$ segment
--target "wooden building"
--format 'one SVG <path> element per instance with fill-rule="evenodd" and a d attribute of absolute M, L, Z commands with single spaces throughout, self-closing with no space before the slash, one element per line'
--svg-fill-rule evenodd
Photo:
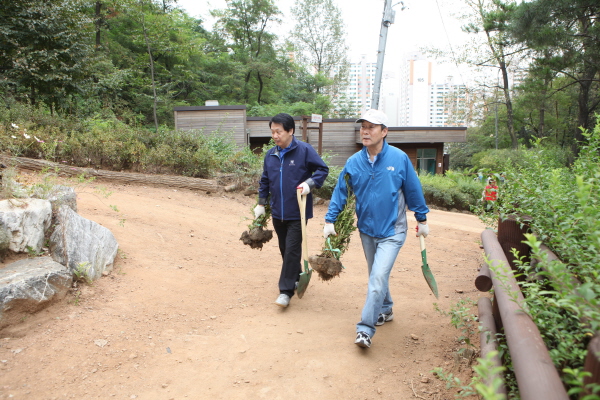
<path fill-rule="evenodd" d="M 219 132 L 231 132 L 237 145 L 241 147 L 260 148 L 270 140 L 271 134 L 268 123 L 271 117 L 246 117 L 246 106 L 194 106 L 190 107 L 174 107 L 175 128 L 181 130 L 201 130 L 205 133 Z M 448 169 L 449 158 L 444 153 L 444 144 L 451 142 L 466 142 L 466 127 L 389 127 L 387 138 L 388 143 L 401 149 L 407 153 L 416 169 L 438 174 Z M 333 154 L 329 161 L 333 165 L 342 166 L 351 155 L 362 148 L 362 142 L 360 136 L 360 124 L 355 123 L 355 119 L 324 119 L 322 123 L 321 151 Z M 318 124 L 314 123 L 305 124 L 308 129 L 303 130 L 303 119 L 299 116 L 294 118 L 296 122 L 296 137 L 309 143 L 318 150 L 319 137 Z"/>

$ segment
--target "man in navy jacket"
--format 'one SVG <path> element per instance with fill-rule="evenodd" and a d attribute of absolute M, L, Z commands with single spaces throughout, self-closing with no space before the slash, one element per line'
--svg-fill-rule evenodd
<path fill-rule="evenodd" d="M 311 190 L 322 186 L 328 174 L 329 169 L 311 145 L 298 140 L 294 137 L 295 123 L 291 116 L 284 113 L 279 113 L 270 120 L 269 125 L 276 146 L 270 149 L 265 156 L 263 166 L 263 171 L 259 184 L 259 194 L 258 205 L 254 208 L 255 218 L 265 213 L 265 205 L 269 196 L 273 223 L 278 239 L 280 251 L 283 259 L 279 282 L 279 296 L 274 303 L 282 307 L 287 307 L 294 293 L 301 271 L 302 245 L 302 236 L 299 205 L 297 199 L 297 189 L 302 189 L 302 195 L 307 195 L 306 220 L 313 217 L 313 210 Z"/>
<path fill-rule="evenodd" d="M 340 175 L 325 218 L 324 236 L 335 235 L 334 223 L 347 202 L 347 192 L 345 176 L 349 175 L 348 183 L 356 196 L 356 205 L 357 225 L 368 267 L 369 279 L 367 296 L 361 315 L 361 321 L 357 324 L 355 344 L 364 348 L 370 347 L 375 328 L 393 319 L 393 303 L 389 290 L 389 276 L 396 258 L 406 238 L 408 226 L 406 212 L 406 208 L 412 210 L 418 223 L 417 234 L 426 237 L 429 231 L 426 215 L 429 211 L 426 205 L 419 179 L 408 156 L 401 150 L 388 144 L 385 140 L 388 132 L 386 115 L 378 110 L 371 109 L 355 122 L 361 123 L 360 132 L 364 148 L 348 159 Z"/>

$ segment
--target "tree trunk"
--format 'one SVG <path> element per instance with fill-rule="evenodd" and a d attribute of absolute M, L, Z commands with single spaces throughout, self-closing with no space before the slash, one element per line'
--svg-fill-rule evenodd
<path fill-rule="evenodd" d="M 502 61 L 498 64 L 501 70 L 503 82 L 503 89 L 505 100 L 507 112 L 507 128 L 509 135 L 511 139 L 511 146 L 514 150 L 518 148 L 518 142 L 514 128 L 514 119 L 512 103 L 510 92 L 509 79 L 506 65 L 504 61 Z"/>
<path fill-rule="evenodd" d="M 106 180 L 111 182 L 163 186 L 184 188 L 200 190 L 211 192 L 217 192 L 220 188 L 215 180 L 169 175 L 143 174 L 139 173 L 121 172 L 74 167 L 45 160 L 32 159 L 21 157 L 11 157 L 4 155 L 0 155 L 0 161 L 8 166 L 14 166 L 21 169 L 37 171 L 46 170 L 56 172 L 60 175 L 94 177 L 100 180 Z"/>
<path fill-rule="evenodd" d="M 243 97 L 246 103 L 248 103 L 249 98 L 248 89 L 248 85 L 251 75 L 252 70 L 249 70 L 247 74 L 245 80 L 245 82 L 243 92 Z"/>
<path fill-rule="evenodd" d="M 97 52 L 100 48 L 101 44 L 101 27 L 103 23 L 103 19 L 101 13 L 102 6 L 102 2 L 98 1 L 97 1 L 95 5 L 95 27 L 96 31 L 95 36 L 95 49 Z"/>
<path fill-rule="evenodd" d="M 154 64 L 151 49 L 147 32 L 145 25 L 145 20 L 144 15 L 142 9 L 142 25 L 144 36 L 145 41 L 147 46 L 147 50 L 149 57 L 150 66 L 151 74 L 151 78 L 153 94 L 153 116 L 155 127 L 156 132 L 158 132 L 157 106 L 157 98 L 155 81 Z"/>
<path fill-rule="evenodd" d="M 584 139 L 584 137 L 580 128 L 586 129 L 586 130 L 590 128 L 589 123 L 589 117 L 590 111 L 588 106 L 589 102 L 590 92 L 593 80 L 598 68 L 591 66 L 586 69 L 579 80 L 580 88 L 578 99 L 578 125 L 575 130 L 574 135 L 575 142 L 573 146 L 574 154 L 577 156 L 580 147 Z"/>
<path fill-rule="evenodd" d="M 257 76 L 259 83 L 259 91 L 257 100 L 258 104 L 261 104 L 261 99 L 264 83 L 263 85 L 263 81 L 260 72 L 257 72 Z"/>

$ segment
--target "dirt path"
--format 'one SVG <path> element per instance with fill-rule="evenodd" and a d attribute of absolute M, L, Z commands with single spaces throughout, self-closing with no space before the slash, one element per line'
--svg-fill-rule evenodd
<path fill-rule="evenodd" d="M 63 301 L 0 333 L 0 398 L 27 399 L 355 399 L 452 399 L 456 390 L 446 391 L 444 383 L 432 376 L 431 370 L 438 366 L 468 378 L 468 368 L 457 364 L 453 353 L 459 346 L 455 339 L 459 333 L 434 307 L 435 300 L 421 274 L 418 240 L 411 234 L 394 267 L 391 280 L 395 319 L 378 329 L 371 348 L 365 351 L 354 345 L 355 329 L 366 294 L 366 266 L 358 237 L 353 237 L 349 250 L 343 258 L 346 270 L 340 277 L 324 283 L 315 274 L 303 299 L 293 298 L 289 309 L 275 307 L 280 258 L 275 238 L 260 251 L 244 246 L 239 240 L 255 200 L 239 194 L 208 194 L 196 191 L 94 183 L 114 193 L 106 199 L 94 192 L 92 186 L 78 192 L 79 214 L 109 228 L 119 241 L 120 251 L 114 272 Z M 429 264 L 436 276 L 440 292 L 439 307 L 447 310 L 461 298 L 479 298 L 473 283 L 482 255 L 478 242 L 483 226 L 475 216 L 433 210 L 428 217 L 432 233 L 427 239 Z M 308 223 L 309 254 L 319 253 L 325 206 L 315 206 L 315 218 Z M 118 214 L 108 205 L 117 205 Z"/>

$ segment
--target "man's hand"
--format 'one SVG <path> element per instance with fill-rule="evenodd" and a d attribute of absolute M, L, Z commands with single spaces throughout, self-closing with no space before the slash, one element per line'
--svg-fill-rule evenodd
<path fill-rule="evenodd" d="M 416 228 L 416 236 L 423 236 L 425 239 L 429 233 L 429 228 L 427 224 L 419 222 Z"/>
<path fill-rule="evenodd" d="M 336 236 L 337 234 L 335 230 L 334 225 L 333 223 L 325 223 L 325 225 L 323 231 L 324 238 L 327 239 L 328 237 L 328 236 L 332 235 Z"/>
<path fill-rule="evenodd" d="M 263 205 L 257 205 L 254 209 L 254 213 L 255 219 L 259 218 L 260 216 L 265 215 L 265 206 Z"/>
<path fill-rule="evenodd" d="M 304 182 L 297 186 L 297 189 L 302 189 L 301 195 L 306 195 L 310 193 L 310 189 L 309 185 L 305 182 Z"/>

